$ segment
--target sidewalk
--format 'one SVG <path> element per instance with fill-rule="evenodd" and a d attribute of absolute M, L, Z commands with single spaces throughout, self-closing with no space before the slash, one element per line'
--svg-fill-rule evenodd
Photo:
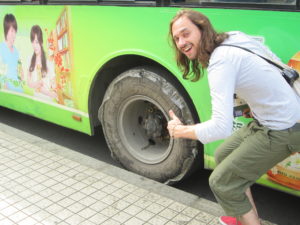
<path fill-rule="evenodd" d="M 148 179 L 76 152 L 0 123 L 0 225 L 7 225 L 13 224 L 24 225 L 74 225 L 78 224 L 87 225 L 101 224 L 106 225 L 116 225 L 120 224 L 131 225 L 145 224 L 150 225 L 174 224 L 185 225 L 218 225 L 218 216 L 222 215 L 222 209 L 215 203 Z M 272 224 L 264 220 L 264 225 Z"/>

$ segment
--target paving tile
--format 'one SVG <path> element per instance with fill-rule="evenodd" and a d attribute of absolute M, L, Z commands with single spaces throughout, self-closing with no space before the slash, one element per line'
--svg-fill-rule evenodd
<path fill-rule="evenodd" d="M 124 181 L 120 180 L 116 180 L 116 181 L 112 183 L 112 185 L 118 188 L 120 188 L 125 187 L 128 183 Z"/>
<path fill-rule="evenodd" d="M 174 201 L 168 198 L 162 197 L 156 201 L 156 203 L 161 205 L 165 207 L 167 207 L 172 204 L 174 203 Z"/>
<path fill-rule="evenodd" d="M 153 218 L 155 214 L 146 210 L 142 210 L 142 211 L 138 213 L 135 217 L 136 217 L 146 222 L 152 218 L 152 216 Z"/>
<path fill-rule="evenodd" d="M 69 171 L 68 169 L 65 173 L 64 171 L 64 175 L 68 176 L 69 177 L 74 177 L 77 173 L 78 175 L 78 171 L 74 170 L 73 168 L 69 167 Z M 70 166 L 69 164 L 68 166 Z M 77 180 L 76 181 L 77 183 Z"/>
<path fill-rule="evenodd" d="M 54 184 L 52 187 L 51 185 L 51 189 L 52 189 L 57 192 L 61 192 L 60 191 L 65 189 L 67 186 L 61 183 L 58 183 Z"/>
<path fill-rule="evenodd" d="M 72 211 L 73 213 L 77 213 L 85 208 L 85 205 L 82 204 L 78 202 L 75 202 L 75 203 L 69 206 L 68 209 Z"/>
<path fill-rule="evenodd" d="M 86 183 L 80 182 L 78 182 L 74 184 L 73 183 L 72 188 L 73 188 L 78 191 L 79 191 L 87 187 L 88 185 Z"/>
<path fill-rule="evenodd" d="M 72 216 L 74 213 L 66 208 L 64 208 L 64 209 L 56 213 L 55 216 L 62 220 L 64 220 Z"/>
<path fill-rule="evenodd" d="M 102 214 L 108 217 L 112 217 L 120 211 L 115 208 L 111 206 L 109 206 L 107 207 L 101 211 L 101 215 Z"/>
<path fill-rule="evenodd" d="M 59 182 L 60 182 L 64 181 L 69 178 L 67 177 L 69 176 L 63 175 L 65 174 L 57 173 L 59 174 L 52 178 L 56 181 Z"/>
<path fill-rule="evenodd" d="M 36 213 L 31 215 L 31 217 L 40 222 L 45 221 L 47 217 L 48 219 L 51 215 L 50 213 L 44 210 L 42 210 Z"/>
<path fill-rule="evenodd" d="M 45 198 L 46 198 L 56 193 L 55 190 L 54 190 L 49 187 L 45 188 L 43 191 L 42 190 L 39 194 Z"/>
<path fill-rule="evenodd" d="M 144 221 L 134 217 L 124 223 L 126 225 L 140 225 L 144 224 Z"/>
<path fill-rule="evenodd" d="M 119 189 L 115 191 L 110 194 L 112 195 L 119 198 L 123 198 L 128 195 L 129 195 L 129 192 L 126 191 L 121 189 Z"/>
<path fill-rule="evenodd" d="M 175 202 L 173 203 L 172 204 L 168 206 L 168 208 L 173 210 L 177 212 L 179 212 L 183 211 L 186 207 L 187 206 L 178 202 Z"/>
<path fill-rule="evenodd" d="M 34 181 L 38 183 L 43 183 L 50 178 L 48 178 L 48 177 L 43 174 L 41 174 L 35 178 Z"/>
<path fill-rule="evenodd" d="M 129 214 L 134 216 L 135 215 L 142 211 L 143 209 L 139 207 L 134 205 L 130 205 L 130 206 L 124 209 L 123 211 Z"/>
<path fill-rule="evenodd" d="M 76 192 L 74 193 L 69 196 L 67 196 L 76 201 L 79 201 L 85 197 L 86 197 L 86 195 L 80 192 Z"/>
<path fill-rule="evenodd" d="M 163 210 L 164 208 L 164 207 L 156 203 L 153 203 L 147 207 L 146 210 L 147 210 L 155 214 L 157 214 Z"/>
<path fill-rule="evenodd" d="M 120 199 L 116 197 L 111 195 L 107 195 L 101 199 L 101 201 L 109 205 L 111 205 L 118 201 Z"/>
<path fill-rule="evenodd" d="M 185 208 L 182 212 L 183 214 L 189 216 L 193 218 L 194 217 L 198 214 L 199 214 L 200 211 L 196 209 L 189 207 Z"/>
<path fill-rule="evenodd" d="M 108 184 L 110 184 L 114 183 L 117 179 L 117 178 L 107 175 L 102 178 L 104 179 L 101 179 L 102 181 Z"/>
<path fill-rule="evenodd" d="M 151 193 L 149 191 L 141 188 L 139 188 L 135 190 L 133 194 L 134 194 L 139 197 L 142 198 L 148 194 L 149 193 Z"/>
<path fill-rule="evenodd" d="M 133 203 L 137 202 L 140 198 L 138 196 L 131 194 L 130 194 L 126 196 L 122 199 L 132 204 Z"/>
<path fill-rule="evenodd" d="M 142 197 L 145 199 L 150 201 L 155 202 L 161 198 L 161 196 L 157 194 L 151 192 Z"/>
<path fill-rule="evenodd" d="M 99 181 L 98 179 L 98 181 L 92 184 L 92 186 L 98 189 L 102 189 L 103 187 L 107 186 L 107 183 L 106 183 L 102 181 Z"/>
<path fill-rule="evenodd" d="M 45 210 L 51 214 L 54 215 L 60 211 L 64 210 L 62 209 L 64 208 L 59 205 L 55 203 L 56 204 L 53 204 L 46 208 Z"/>
<path fill-rule="evenodd" d="M 102 214 L 98 213 L 96 214 L 87 220 L 90 221 L 96 224 L 104 224 L 102 223 L 110 218 Z"/>
<path fill-rule="evenodd" d="M 115 220 L 121 223 L 122 224 L 123 224 L 131 218 L 132 218 L 132 216 L 124 212 L 120 211 L 114 215 L 113 218 Z"/>
<path fill-rule="evenodd" d="M 105 221 L 100 225 L 120 225 L 122 224 L 117 221 L 113 219 L 109 219 Z"/>
<path fill-rule="evenodd" d="M 176 215 L 177 216 L 178 213 L 175 211 L 167 208 L 165 209 L 161 212 L 160 211 L 159 215 L 169 220 L 173 219 Z"/>
<path fill-rule="evenodd" d="M 56 180 L 51 178 L 49 180 L 49 176 L 48 179 L 43 182 L 43 185 L 49 188 L 57 184 L 57 181 Z"/>
<path fill-rule="evenodd" d="M 41 210 L 40 209 L 38 206 L 34 205 L 31 205 L 29 206 L 22 211 L 24 212 L 28 215 L 30 216 L 35 213 Z"/>
<path fill-rule="evenodd" d="M 84 209 L 76 214 L 78 214 L 78 215 L 86 219 L 90 218 L 96 214 L 97 212 L 94 210 L 90 208 L 86 208 Z"/>
<path fill-rule="evenodd" d="M 132 184 L 128 183 L 126 186 L 122 187 L 122 189 L 131 193 L 138 189 L 138 187 Z"/>
<path fill-rule="evenodd" d="M 39 221 L 37 221 L 34 219 L 30 217 L 28 217 L 23 220 L 18 222 L 18 225 L 34 225 Z"/>
<path fill-rule="evenodd" d="M 76 202 L 76 201 L 70 198 L 67 197 L 63 199 L 56 203 L 63 207 L 69 208 L 68 207 Z"/>
<path fill-rule="evenodd" d="M 115 202 L 112 206 L 121 211 L 128 207 L 129 205 L 130 207 L 130 203 L 127 202 L 122 200 L 121 198 L 119 201 Z"/>
<path fill-rule="evenodd" d="M 81 181 L 87 184 L 88 185 L 92 185 L 98 181 L 98 179 L 94 177 L 90 176 Z"/>
<path fill-rule="evenodd" d="M 152 202 L 148 200 L 144 199 L 140 199 L 133 204 L 136 205 L 142 208 L 145 208 L 152 204 Z"/>
<path fill-rule="evenodd" d="M 15 223 L 9 219 L 7 218 L 2 219 L 4 220 L 0 220 L 0 224 L 7 225 L 15 225 Z"/>
<path fill-rule="evenodd" d="M 26 198 L 27 201 L 33 204 L 39 201 L 41 201 L 44 197 L 38 194 L 34 194 Z"/>
<path fill-rule="evenodd" d="M 91 194 L 96 192 L 97 190 L 97 189 L 91 186 L 88 186 L 84 188 L 79 191 L 86 195 L 91 195 Z"/>
<path fill-rule="evenodd" d="M 33 186 L 32 185 L 31 190 L 37 193 L 39 193 L 45 190 L 47 187 L 43 186 L 45 185 L 39 184 L 37 184 Z M 41 181 L 40 183 L 42 183 Z"/>
<path fill-rule="evenodd" d="M 36 204 L 39 208 L 43 209 L 47 209 L 46 208 L 53 204 L 53 202 L 45 198 L 40 201 L 35 203 L 35 206 Z"/>
<path fill-rule="evenodd" d="M 188 223 L 186 224 L 189 225 L 207 225 L 207 223 L 204 223 L 194 219 L 193 219 Z M 216 225 L 219 223 L 213 223 L 215 224 L 210 224 L 212 225 Z"/>
<path fill-rule="evenodd" d="M 90 168 L 84 165 L 82 165 L 79 163 L 78 162 L 76 167 L 73 168 L 76 170 L 80 172 L 82 172 L 90 169 Z"/>
<path fill-rule="evenodd" d="M 65 196 L 69 196 L 77 192 L 76 191 L 76 190 L 70 187 L 66 187 L 66 188 L 60 191 L 60 194 L 63 194 Z"/>
<path fill-rule="evenodd" d="M 158 215 L 156 215 L 148 221 L 150 224 L 155 225 L 162 225 L 166 224 L 169 220 L 168 220 L 165 218 Z"/>
<path fill-rule="evenodd" d="M 186 225 L 186 223 L 177 223 L 173 221 L 169 221 L 164 225 L 178 225 L 179 224 Z"/>
<path fill-rule="evenodd" d="M 83 172 L 89 176 L 93 176 L 94 174 L 98 173 L 98 171 L 92 168 L 87 168 L 87 169 L 83 171 Z"/>
<path fill-rule="evenodd" d="M 61 221 L 62 223 L 62 220 L 53 215 L 49 216 L 51 217 L 48 217 L 42 221 L 42 224 L 47 225 L 55 225 L 60 224 Z"/>
<path fill-rule="evenodd" d="M 18 222 L 26 218 L 27 217 L 29 216 L 27 215 L 21 211 L 19 211 L 15 213 L 10 216 L 9 215 L 10 221 L 11 219 L 14 223 L 18 224 Z"/>
<path fill-rule="evenodd" d="M 185 224 L 189 223 L 192 219 L 192 218 L 187 216 L 183 214 L 178 214 L 177 216 L 172 219 L 172 221 L 178 224 Z"/>
<path fill-rule="evenodd" d="M 204 212 L 199 212 L 199 213 L 195 218 L 195 219 L 201 221 L 199 222 L 204 222 L 208 223 L 212 221 L 212 220 L 216 218 L 212 215 Z"/>
<path fill-rule="evenodd" d="M 71 169 L 67 166 L 60 164 L 60 167 L 56 168 L 57 171 L 66 175 L 66 172 L 70 170 Z"/>
<path fill-rule="evenodd" d="M 56 192 L 52 195 L 47 197 L 49 200 L 54 202 L 55 203 L 65 198 L 65 196 L 59 193 Z"/>
<path fill-rule="evenodd" d="M 86 221 L 83 221 L 79 224 L 82 225 L 98 225 L 100 224 L 94 223 L 93 222 L 89 220 L 84 220 Z M 65 223 L 68 225 L 70 224 Z M 60 223 L 59 225 L 61 225 Z"/>
<path fill-rule="evenodd" d="M 75 225 L 79 224 L 85 220 L 84 218 L 76 214 L 73 215 L 64 221 L 70 224 Z"/>
<path fill-rule="evenodd" d="M 84 198 L 79 201 L 79 202 L 87 207 L 88 207 L 96 202 L 97 202 L 97 200 L 91 197 L 88 196 Z"/>
<path fill-rule="evenodd" d="M 13 214 L 18 212 L 18 209 L 12 206 L 7 206 L 9 207 L 6 207 L 0 210 L 0 213 L 5 216 L 9 216 Z"/>
<path fill-rule="evenodd" d="M 103 210 L 109 206 L 107 204 L 100 201 L 98 201 L 92 205 L 88 206 L 97 212 L 99 212 Z"/>
<path fill-rule="evenodd" d="M 102 191 L 108 194 L 111 194 L 117 190 L 118 190 L 118 188 L 111 185 L 108 185 L 104 187 L 103 186 Z"/>
<path fill-rule="evenodd" d="M 100 201 L 106 196 L 108 195 L 100 190 L 98 191 L 97 191 L 91 194 L 90 196 L 95 199 Z"/>
<path fill-rule="evenodd" d="M 22 197 L 22 200 L 18 201 L 15 205 L 14 203 L 14 207 L 18 209 L 18 210 L 22 210 L 26 208 L 32 204 L 26 200 L 25 201 Z M 0 207 L 1 210 L 1 207 L 4 203 L 5 202 L 1 202 Z"/>

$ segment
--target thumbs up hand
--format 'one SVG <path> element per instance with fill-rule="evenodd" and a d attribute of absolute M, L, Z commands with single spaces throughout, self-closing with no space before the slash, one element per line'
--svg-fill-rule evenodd
<path fill-rule="evenodd" d="M 179 137 L 179 134 L 177 130 L 176 129 L 177 126 L 179 125 L 183 125 L 181 121 L 175 114 L 172 109 L 171 111 L 170 109 L 169 114 L 169 115 L 171 119 L 168 123 L 168 126 L 167 127 L 169 131 L 170 137 L 177 138 Z"/>

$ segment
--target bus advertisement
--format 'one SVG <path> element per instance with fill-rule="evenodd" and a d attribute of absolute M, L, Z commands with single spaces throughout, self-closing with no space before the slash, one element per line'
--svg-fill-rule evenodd
<path fill-rule="evenodd" d="M 222 140 L 203 145 L 196 141 L 181 139 L 175 140 L 170 137 L 166 127 L 169 119 L 168 111 L 172 109 L 186 124 L 190 124 L 207 121 L 211 116 L 211 107 L 209 89 L 206 76 L 197 82 L 184 80 L 176 64 L 168 35 L 169 23 L 180 7 L 192 7 L 208 16 L 217 30 L 226 32 L 236 30 L 242 31 L 263 42 L 285 62 L 300 72 L 300 24 L 299 1 L 246 2 L 243 7 L 243 2 L 236 3 L 221 1 L 206 1 L 207 5 L 191 1 L 157 1 L 50 1 L 0 1 L 0 19 L 4 25 L 0 28 L 0 105 L 89 135 L 93 135 L 95 127 L 102 126 L 103 132 L 113 158 L 120 162 L 126 169 L 166 184 L 172 184 L 181 180 L 198 168 L 215 169 L 214 152 Z M 257 183 L 298 196 L 300 196 L 300 153 L 295 153 L 277 165 L 260 178 Z M 239 129 L 251 120 L 238 115 L 234 121 L 233 130 Z M 237 104 L 242 100 L 236 99 Z"/>

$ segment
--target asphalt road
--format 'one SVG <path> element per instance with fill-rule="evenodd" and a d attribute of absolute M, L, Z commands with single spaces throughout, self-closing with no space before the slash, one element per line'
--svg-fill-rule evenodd
<path fill-rule="evenodd" d="M 96 136 L 91 136 L 65 128 L 7 109 L 0 107 L 0 122 L 15 128 L 19 129 L 68 148 L 85 154 L 110 164 L 120 167 L 121 166 L 110 157 L 110 153 L 106 145 L 101 129 L 96 129 Z M 252 188 L 253 195 L 256 202 L 260 217 L 264 219 L 280 225 L 300 225 L 300 218 L 299 214 L 300 210 L 300 198 L 255 184 Z M 214 197 L 209 188 L 208 183 L 208 178 L 211 171 L 205 170 L 195 172 L 192 176 L 175 186 L 177 188 L 193 194 L 198 195 L 208 200 L 215 201 Z"/>

